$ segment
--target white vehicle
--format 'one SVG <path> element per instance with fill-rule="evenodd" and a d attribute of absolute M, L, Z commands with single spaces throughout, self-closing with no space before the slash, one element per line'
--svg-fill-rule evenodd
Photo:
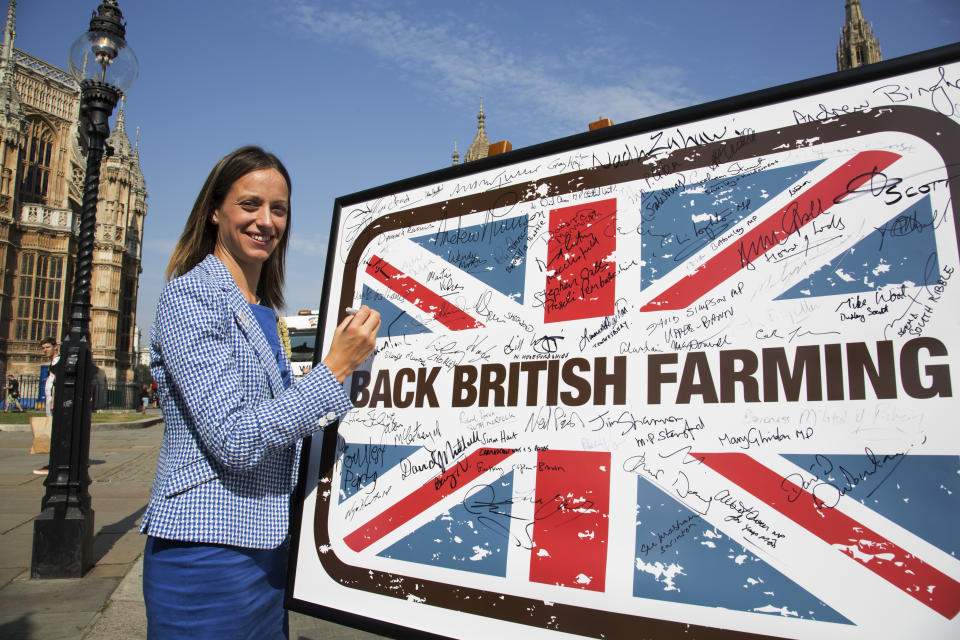
<path fill-rule="evenodd" d="M 283 318 L 286 323 L 289 337 L 291 356 L 291 367 L 294 378 L 298 378 L 309 372 L 312 366 L 318 319 L 318 310 L 300 310 L 297 315 L 287 316 Z"/>

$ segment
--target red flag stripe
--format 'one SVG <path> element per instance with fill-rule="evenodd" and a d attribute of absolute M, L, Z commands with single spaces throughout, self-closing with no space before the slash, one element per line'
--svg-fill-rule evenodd
<path fill-rule="evenodd" d="M 830 209 L 838 201 L 867 182 L 876 172 L 881 172 L 902 156 L 886 151 L 869 151 L 859 153 L 842 166 L 796 197 L 791 202 L 747 232 L 737 243 L 731 245 L 702 264 L 692 273 L 675 283 L 656 298 L 642 307 L 640 311 L 676 310 L 685 308 L 743 269 L 753 269 L 752 263 L 799 231 L 803 227 Z"/>
<path fill-rule="evenodd" d="M 549 323 L 608 316 L 614 314 L 615 300 L 616 262 L 609 260 L 616 250 L 616 198 L 551 210 L 549 217 L 549 232 L 546 267 L 550 270 L 545 283 L 544 323 Z"/>
<path fill-rule="evenodd" d="M 482 328 L 484 325 L 461 309 L 413 278 L 407 275 L 375 254 L 368 263 L 366 273 L 370 275 L 406 300 L 425 312 L 432 315 L 436 320 L 451 330 L 460 330 Z"/>
<path fill-rule="evenodd" d="M 814 495 L 759 463 L 748 455 L 739 453 L 690 453 L 715 471 L 763 501 L 827 543 L 833 546 L 882 578 L 948 619 L 952 619 L 960 610 L 960 583 L 905 550 L 836 508 L 817 507 L 819 503 Z"/>
<path fill-rule="evenodd" d="M 538 465 L 536 479 L 536 507 L 532 537 L 534 546 L 530 558 L 530 581 L 602 592 L 605 588 L 605 571 L 607 559 L 609 498 L 610 494 L 610 453 L 555 450 L 546 450 L 538 452 Z"/>
<path fill-rule="evenodd" d="M 344 543 L 358 553 L 390 533 L 475 479 L 514 453 L 513 449 L 502 449 L 482 448 L 476 450 L 464 459 L 458 462 L 418 488 L 356 530 L 344 537 Z"/>

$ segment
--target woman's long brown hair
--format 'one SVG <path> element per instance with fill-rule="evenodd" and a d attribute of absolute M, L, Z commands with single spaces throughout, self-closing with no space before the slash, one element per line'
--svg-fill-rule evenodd
<path fill-rule="evenodd" d="M 287 170 L 277 157 L 256 146 L 244 146 L 223 157 L 214 167 L 208 176 L 194 204 L 184 230 L 178 240 L 166 269 L 166 279 L 180 276 L 191 270 L 209 254 L 213 253 L 217 238 L 217 228 L 211 221 L 212 212 L 221 207 L 229 190 L 238 179 L 251 172 L 264 169 L 276 169 L 286 181 L 289 196 L 291 189 L 291 181 Z M 256 292 L 262 304 L 276 310 L 284 305 L 283 289 L 285 270 L 285 255 L 290 231 L 291 215 L 288 207 L 286 229 L 274 251 L 263 265 Z"/>

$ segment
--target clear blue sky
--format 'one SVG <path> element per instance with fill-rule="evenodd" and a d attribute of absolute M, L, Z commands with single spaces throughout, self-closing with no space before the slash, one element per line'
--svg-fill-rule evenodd
<path fill-rule="evenodd" d="M 832 72 L 844 14 L 844 0 L 766 0 L 645 2 L 637 0 L 518 0 L 505 1 L 319 0 L 118 0 L 128 24 L 127 39 L 140 60 L 140 76 L 127 97 L 126 122 L 131 138 L 140 126 L 140 156 L 149 194 L 137 320 L 147 342 L 167 261 L 202 182 L 217 159 L 239 145 L 257 143 L 280 156 L 292 173 L 292 243 L 288 257 L 287 312 L 318 307 L 334 198 L 448 166 L 455 138 L 462 156 L 476 133 L 476 114 L 482 96 L 490 141 L 509 139 L 515 149 L 584 131 L 591 120 L 608 116 L 617 123 Z M 873 23 L 885 60 L 960 41 L 960 3 L 956 0 L 862 0 L 865 17 Z M 15 46 L 65 69 L 72 41 L 85 30 L 99 0 L 23 0 L 18 4 Z"/>

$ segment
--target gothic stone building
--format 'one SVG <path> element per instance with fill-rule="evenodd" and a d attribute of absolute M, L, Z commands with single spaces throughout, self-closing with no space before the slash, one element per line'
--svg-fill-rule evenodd
<path fill-rule="evenodd" d="M 0 375 L 38 375 L 45 361 L 38 346 L 41 338 L 52 337 L 61 342 L 69 322 L 71 293 L 86 162 L 78 125 L 80 96 L 78 84 L 69 73 L 14 48 L 16 1 L 10 0 L 0 61 Z M 91 338 L 94 361 L 108 381 L 131 381 L 135 363 L 134 325 L 147 194 L 136 148 L 126 134 L 122 105 L 108 143 L 114 151 L 102 164 L 91 289 Z"/>

